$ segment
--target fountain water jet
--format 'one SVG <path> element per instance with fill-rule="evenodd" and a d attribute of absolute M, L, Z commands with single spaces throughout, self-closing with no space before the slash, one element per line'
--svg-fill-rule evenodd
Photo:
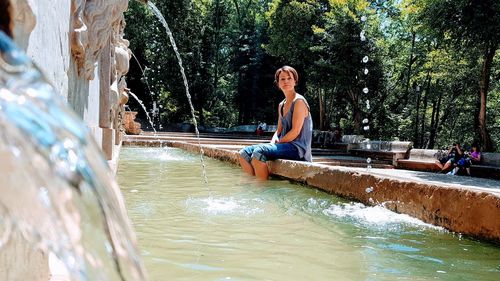
<path fill-rule="evenodd" d="M 194 125 L 200 151 L 200 160 L 202 165 L 203 177 L 205 183 L 208 183 L 208 179 L 206 173 L 205 164 L 203 158 L 204 153 L 203 149 L 201 145 L 200 134 L 199 132 L 194 109 L 189 91 L 189 87 L 186 75 L 184 69 L 182 59 L 176 44 L 175 40 L 171 31 L 165 19 L 162 14 L 156 6 L 151 1 L 147 1 L 147 5 L 153 13 L 160 21 L 164 27 L 168 36 L 173 49 L 176 55 L 180 69 L 184 84 L 186 92 L 186 96 L 191 110 L 192 117 L 192 121 Z"/>
<path fill-rule="evenodd" d="M 129 91 L 128 93 L 138 102 L 144 111 L 146 115 L 147 119 L 151 126 L 153 130 L 155 135 L 157 134 L 156 130 L 155 129 L 153 121 L 150 116 L 147 110 L 145 105 L 144 104 L 133 92 Z"/>
<path fill-rule="evenodd" d="M 146 280 L 146 274 L 139 257 L 134 234 L 126 213 L 120 191 L 106 160 L 117 156 L 109 149 L 104 160 L 102 152 L 120 142 L 120 115 L 123 108 L 124 76 L 128 70 L 128 41 L 123 39 L 123 12 L 129 4 L 127 0 L 96 1 L 74 0 L 54 4 L 48 1 L 0 0 L 0 7 L 7 5 L 7 19 L 2 15 L 0 30 L 0 152 L 3 161 L 0 165 L 2 179 L 0 205 L 0 280 L 48 280 L 48 255 L 58 257 L 66 272 L 65 280 Z M 1 31 L 7 31 L 45 70 L 46 78 L 25 53 L 16 47 L 9 37 Z M 63 98 L 79 97 L 72 105 L 81 108 L 79 117 L 69 108 Z"/>

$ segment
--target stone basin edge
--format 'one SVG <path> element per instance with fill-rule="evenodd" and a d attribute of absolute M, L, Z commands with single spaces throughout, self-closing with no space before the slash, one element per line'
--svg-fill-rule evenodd
<path fill-rule="evenodd" d="M 500 245 L 500 193 L 448 185 L 439 185 L 435 183 L 416 182 L 388 176 L 372 174 L 368 171 L 346 167 L 336 167 L 312 163 L 284 160 L 268 161 L 271 174 L 310 186 L 338 196 L 357 201 L 369 206 L 380 205 L 396 213 L 405 214 L 431 224 L 445 228 L 451 231 Z M 200 145 L 181 141 L 163 140 L 144 140 L 128 136 L 123 142 L 124 146 L 164 146 L 179 148 L 196 154 L 200 154 Z M 232 163 L 238 165 L 237 151 L 218 148 L 213 146 L 201 145 L 205 156 Z M 370 192 L 366 192 L 367 188 L 370 188 Z"/>

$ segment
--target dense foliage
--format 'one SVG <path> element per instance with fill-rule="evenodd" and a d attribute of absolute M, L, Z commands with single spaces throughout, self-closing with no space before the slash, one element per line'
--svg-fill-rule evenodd
<path fill-rule="evenodd" d="M 325 130 L 340 126 L 344 134 L 363 134 L 373 139 L 390 140 L 396 139 L 413 141 L 415 147 L 438 148 L 456 141 L 467 144 L 478 141 L 484 150 L 491 151 L 500 148 L 500 58 L 498 50 L 500 43 L 500 1 L 491 0 L 216 0 L 155 0 L 155 4 L 163 13 L 173 33 L 183 60 L 198 123 L 206 127 L 226 127 L 263 121 L 275 125 L 277 116 L 276 109 L 283 96 L 273 84 L 275 70 L 285 64 L 295 67 L 301 76 L 298 91 L 308 98 L 316 129 Z M 147 7 L 133 0 L 126 14 L 126 37 L 131 41 L 130 48 L 144 69 L 132 60 L 127 84 L 145 103 L 149 110 L 156 104 L 160 109 L 155 121 L 164 128 L 173 123 L 190 122 L 191 115 L 177 61 L 164 28 Z M 137 103 L 130 102 L 131 109 L 142 111 Z"/>

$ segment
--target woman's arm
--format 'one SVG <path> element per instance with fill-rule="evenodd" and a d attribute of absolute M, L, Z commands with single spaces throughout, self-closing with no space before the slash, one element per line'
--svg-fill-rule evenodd
<path fill-rule="evenodd" d="M 280 109 L 282 105 L 281 102 L 278 106 L 278 118 L 277 129 L 273 135 L 273 136 L 270 143 L 272 144 L 280 142 L 279 140 L 279 136 L 282 130 L 281 117 Z"/>
<path fill-rule="evenodd" d="M 278 141 L 281 143 L 285 143 L 290 142 L 296 139 L 302 129 L 304 122 L 305 118 L 308 116 L 309 112 L 308 108 L 303 100 L 297 100 L 295 103 L 294 107 L 292 123 L 292 127 L 290 131 Z"/>

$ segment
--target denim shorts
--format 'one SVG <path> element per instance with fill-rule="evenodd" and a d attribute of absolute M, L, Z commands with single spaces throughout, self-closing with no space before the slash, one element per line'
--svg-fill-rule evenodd
<path fill-rule="evenodd" d="M 249 146 L 244 148 L 239 151 L 240 155 L 249 162 L 251 162 L 251 159 L 254 158 L 260 161 L 265 162 L 269 160 L 281 159 L 296 160 L 305 160 L 299 156 L 299 152 L 297 148 L 293 144 L 289 143 L 284 143 L 272 144 L 260 144 Z"/>

